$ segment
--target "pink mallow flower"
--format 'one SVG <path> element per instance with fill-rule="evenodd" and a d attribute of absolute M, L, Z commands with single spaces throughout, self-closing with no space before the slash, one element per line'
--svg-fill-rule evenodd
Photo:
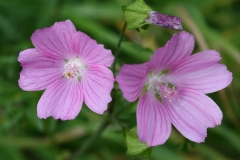
<path fill-rule="evenodd" d="M 180 133 L 190 140 L 198 143 L 203 142 L 207 134 L 207 127 L 213 127 L 220 124 L 222 119 L 222 113 L 217 104 L 207 96 L 205 94 L 215 92 L 224 88 L 229 85 L 232 79 L 232 74 L 227 69 L 225 65 L 218 63 L 221 58 L 218 52 L 211 50 L 204 51 L 193 55 L 191 55 L 194 47 L 194 37 L 190 34 L 186 32 L 180 32 L 172 37 L 165 46 L 156 50 L 149 62 L 143 64 L 131 65 L 124 65 L 116 79 L 123 94 L 123 95 L 128 101 L 133 102 L 139 97 L 139 101 L 137 105 L 137 120 L 138 136 L 142 142 L 146 142 L 148 146 L 154 146 L 162 144 L 168 139 L 171 131 L 171 124 L 173 124 Z"/>
<path fill-rule="evenodd" d="M 19 85 L 21 89 L 28 91 L 42 90 L 46 89 L 39 101 L 37 107 L 37 113 L 39 118 L 45 118 L 52 116 L 56 119 L 68 120 L 73 119 L 77 116 L 81 109 L 83 102 L 95 113 L 102 114 L 107 108 L 108 103 L 112 100 L 110 94 L 113 87 L 114 78 L 112 72 L 108 68 L 113 62 L 114 58 L 110 50 L 104 49 L 103 45 L 97 44 L 97 42 L 82 32 L 76 30 L 70 19 L 62 22 L 58 22 L 49 28 L 39 29 L 34 32 L 31 37 L 32 42 L 35 48 L 23 50 L 20 54 L 17 60 L 21 63 L 22 69 L 20 74 Z"/>

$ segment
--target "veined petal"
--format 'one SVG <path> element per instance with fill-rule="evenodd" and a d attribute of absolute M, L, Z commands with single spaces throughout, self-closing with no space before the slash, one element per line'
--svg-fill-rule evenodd
<path fill-rule="evenodd" d="M 194 47 L 194 36 L 186 32 L 183 31 L 173 35 L 171 39 L 169 40 L 165 46 L 156 50 L 150 61 L 151 70 L 161 70 L 168 69 L 175 63 L 191 55 L 192 52 Z"/>
<path fill-rule="evenodd" d="M 167 110 L 169 114 L 172 123 L 178 130 L 180 132 L 187 138 L 192 141 L 200 143 L 200 142 L 204 142 L 205 138 L 207 135 L 207 128 L 210 127 L 212 128 L 221 123 L 222 117 L 222 112 L 214 101 L 202 93 L 189 89 L 178 89 L 177 92 L 176 97 L 169 101 L 167 99 L 163 99 L 163 105 Z"/>
<path fill-rule="evenodd" d="M 162 105 L 157 99 L 154 94 L 153 91 L 148 91 L 140 97 L 137 107 L 137 122 L 138 134 L 139 138 L 142 142 L 146 142 L 149 147 L 158 145 L 163 144 L 167 140 L 170 135 L 171 129 L 171 123 L 169 117 L 169 116 L 166 110 Z"/>
<path fill-rule="evenodd" d="M 64 79 L 60 79 L 47 88 L 40 99 L 37 106 L 37 113 L 39 118 L 44 118 L 44 119 L 50 116 L 54 117 L 54 119 L 69 120 L 73 119 L 77 116 L 80 111 L 82 107 L 83 99 L 83 93 L 82 88 L 80 84 L 70 80 Z"/>
<path fill-rule="evenodd" d="M 97 44 L 97 42 L 89 37 L 89 36 L 82 32 L 77 32 L 77 33 L 74 37 L 73 44 L 74 52 L 82 58 L 86 64 L 103 65 L 107 67 L 111 66 L 111 65 L 113 62 L 114 58 L 110 50 L 105 49 L 103 45 L 101 44 Z"/>
<path fill-rule="evenodd" d="M 179 63 L 173 66 L 168 73 L 164 77 L 164 81 L 166 81 L 180 88 L 187 88 L 191 89 L 196 90 L 203 93 L 211 93 L 220 90 L 224 88 L 230 84 L 232 80 L 232 73 L 227 70 L 226 66 L 222 64 L 218 64 L 218 60 L 219 62 L 221 58 L 219 54 L 219 53 L 213 50 L 208 50 L 191 56 L 183 60 Z"/>
<path fill-rule="evenodd" d="M 28 49 L 21 52 L 20 53 L 18 60 L 20 62 L 23 69 L 20 73 L 20 78 L 18 82 L 21 89 L 29 91 L 40 90 L 46 89 L 49 85 L 58 79 L 60 79 L 62 75 L 61 64 L 62 63 L 58 60 L 46 57 L 38 52 L 36 49 Z"/>
<path fill-rule="evenodd" d="M 72 46 L 72 41 L 73 37 L 77 32 L 74 25 L 73 24 L 70 20 L 65 20 L 67 21 L 53 23 L 55 24 L 54 25 L 48 28 L 40 29 L 36 30 L 32 35 L 31 39 L 33 44 L 37 50 L 43 54 L 48 57 L 65 59 L 63 58 L 67 57 L 72 54 L 73 51 Z"/>
<path fill-rule="evenodd" d="M 114 79 L 113 74 L 109 69 L 104 66 L 89 66 L 87 69 L 86 74 L 82 77 L 82 81 L 84 93 L 84 101 L 87 106 L 94 112 L 99 114 L 103 114 L 103 113 L 107 108 L 108 104 L 112 99 L 110 95 L 111 90 L 113 89 L 113 85 Z"/>
<path fill-rule="evenodd" d="M 148 63 L 143 63 L 145 64 L 131 65 L 123 65 L 119 73 L 116 78 L 116 80 L 119 84 L 119 86 L 123 93 L 124 98 L 131 102 L 135 101 L 139 96 L 140 95 L 147 80 Z"/>

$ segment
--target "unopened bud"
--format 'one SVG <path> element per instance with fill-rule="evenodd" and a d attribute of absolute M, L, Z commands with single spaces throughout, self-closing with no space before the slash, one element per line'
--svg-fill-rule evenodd
<path fill-rule="evenodd" d="M 163 14 L 157 12 L 152 10 L 150 7 L 145 4 L 144 0 L 136 0 L 134 3 L 128 6 L 123 7 L 123 9 L 125 16 L 126 21 L 128 25 L 128 28 L 129 30 L 134 29 L 145 28 L 143 27 L 149 24 L 153 24 L 156 25 L 173 29 L 180 30 L 182 29 L 182 22 L 180 18 Z"/>
<path fill-rule="evenodd" d="M 167 15 L 159 13 L 155 11 L 151 11 L 150 14 L 150 15 L 146 20 L 146 22 L 152 24 L 164 27 L 173 29 L 178 30 L 182 30 L 182 23 L 181 18 Z"/>

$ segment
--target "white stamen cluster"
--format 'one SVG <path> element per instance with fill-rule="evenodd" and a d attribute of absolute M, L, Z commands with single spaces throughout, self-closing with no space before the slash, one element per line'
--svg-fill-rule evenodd
<path fill-rule="evenodd" d="M 77 56 L 75 60 L 71 60 L 67 61 L 67 62 L 64 67 L 63 77 L 70 79 L 72 79 L 76 77 L 78 77 L 78 79 L 80 79 L 84 72 L 86 68 L 86 66 L 80 62 L 79 58 Z"/>
<path fill-rule="evenodd" d="M 63 76 L 67 78 L 72 79 L 79 74 L 79 70 L 76 64 L 72 63 L 67 63 L 66 65 L 65 63 Z"/>

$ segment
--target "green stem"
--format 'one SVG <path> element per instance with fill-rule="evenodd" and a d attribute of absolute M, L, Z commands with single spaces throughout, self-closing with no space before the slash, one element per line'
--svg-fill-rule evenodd
<path fill-rule="evenodd" d="M 116 64 L 118 56 L 120 52 L 120 49 L 121 45 L 124 35 L 127 25 L 127 24 L 125 21 L 123 28 L 122 27 L 120 38 L 118 42 L 116 50 L 114 55 L 115 57 L 113 64 L 113 66 L 112 70 L 115 76 L 115 74 Z"/>
<path fill-rule="evenodd" d="M 106 118 L 103 122 L 102 124 L 96 132 L 80 146 L 72 155 L 68 160 L 74 160 L 83 155 L 92 145 L 96 140 L 108 126 L 110 123 L 110 119 L 112 118 Z M 117 56 L 119 55 L 120 51 L 121 43 L 123 39 L 124 34 L 127 24 L 126 22 L 125 22 L 121 32 L 120 38 L 114 55 L 115 55 L 115 59 L 113 63 L 113 67 L 112 70 L 114 74 L 115 72 Z M 112 97 L 112 101 L 109 106 L 108 111 L 108 116 L 111 117 L 112 115 L 115 103 L 115 96 L 116 98 L 115 88 L 113 88 L 112 93 L 113 93 Z"/>
<path fill-rule="evenodd" d="M 77 159 L 77 158 L 82 156 L 91 146 L 102 133 L 107 127 L 110 123 L 110 121 L 109 120 L 105 120 L 96 132 L 88 139 L 82 144 L 81 145 L 68 160 L 73 160 Z"/>
<path fill-rule="evenodd" d="M 127 25 L 127 23 L 125 22 L 123 27 L 121 31 L 121 33 L 117 46 L 114 56 L 115 56 L 113 64 L 113 67 L 112 69 L 114 76 L 115 74 L 116 65 L 118 54 L 119 56 L 121 44 L 123 39 L 124 35 Z M 108 110 L 108 113 L 111 118 L 111 115 L 113 111 L 115 100 L 116 89 L 114 88 L 113 87 L 112 94 L 113 99 L 111 105 Z"/>

